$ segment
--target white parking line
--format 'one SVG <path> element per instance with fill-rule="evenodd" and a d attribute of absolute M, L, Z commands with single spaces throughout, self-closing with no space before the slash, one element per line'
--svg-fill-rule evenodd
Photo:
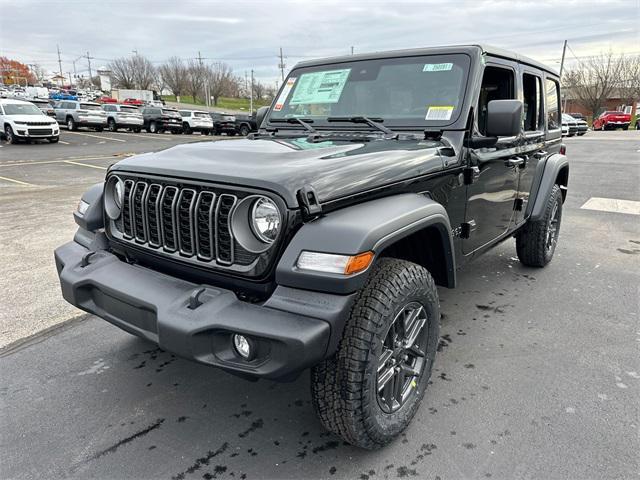
<path fill-rule="evenodd" d="M 627 214 L 636 215 L 640 215 L 640 201 L 634 201 L 618 199 L 594 197 L 592 197 L 579 208 L 583 209 Z"/>
<path fill-rule="evenodd" d="M 115 161 L 133 154 L 121 154 L 119 155 L 114 155 L 94 157 L 74 157 L 66 159 L 64 158 L 59 158 L 54 160 L 34 161 L 26 161 L 8 162 L 4 164 L 0 164 L 0 168 L 5 167 L 9 167 L 27 165 L 49 164 L 56 163 L 63 163 L 70 160 L 80 160 L 84 161 L 95 160 L 112 159 Z"/>
<path fill-rule="evenodd" d="M 108 140 L 120 142 L 126 142 L 126 140 L 118 139 L 102 136 L 91 134 L 81 132 L 67 131 L 66 133 L 70 134 L 81 135 L 100 139 L 104 140 Z"/>
<path fill-rule="evenodd" d="M 159 134 L 152 135 L 152 134 L 147 135 L 140 133 L 117 132 L 110 132 L 111 134 L 122 135 L 126 135 L 149 140 L 153 140 L 158 139 L 166 141 L 170 141 L 173 139 L 165 137 L 163 135 Z"/>
<path fill-rule="evenodd" d="M 107 169 L 108 168 L 95 165 L 85 164 L 86 163 L 77 162 L 69 160 L 67 160 L 63 162 L 69 164 L 70 164 L 87 167 L 96 169 L 107 170 Z"/>
<path fill-rule="evenodd" d="M 58 143 L 66 145 L 69 145 L 70 143 L 62 141 L 63 140 L 58 140 Z"/>
<path fill-rule="evenodd" d="M 0 175 L 0 179 L 3 180 L 11 182 L 24 186 L 33 186 L 33 184 L 5 177 L 1 176 Z"/>

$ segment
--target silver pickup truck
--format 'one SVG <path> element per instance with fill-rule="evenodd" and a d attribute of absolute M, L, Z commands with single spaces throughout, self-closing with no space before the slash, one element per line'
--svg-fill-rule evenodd
<path fill-rule="evenodd" d="M 63 100 L 54 107 L 57 120 L 59 124 L 65 124 L 70 131 L 76 130 L 79 127 L 88 127 L 93 128 L 97 131 L 102 131 L 107 124 L 107 115 L 100 104 L 91 102 L 84 102 L 68 100 Z"/>

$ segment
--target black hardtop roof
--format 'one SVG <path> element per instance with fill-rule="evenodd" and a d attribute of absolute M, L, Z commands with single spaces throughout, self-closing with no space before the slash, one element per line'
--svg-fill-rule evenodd
<path fill-rule="evenodd" d="M 537 61 L 522 55 L 496 47 L 478 44 L 464 45 L 442 46 L 377 52 L 324 58 L 299 62 L 293 68 L 314 66 L 362 60 L 370 60 L 387 58 L 417 56 L 426 55 L 464 53 L 474 56 L 483 54 L 517 61 L 521 63 L 526 64 L 544 71 L 556 76 L 558 76 L 557 72 L 549 67 Z"/>

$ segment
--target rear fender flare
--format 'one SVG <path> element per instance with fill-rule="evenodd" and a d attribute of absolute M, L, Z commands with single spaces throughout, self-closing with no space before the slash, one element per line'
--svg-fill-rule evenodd
<path fill-rule="evenodd" d="M 566 191 L 568 177 L 569 162 L 566 156 L 561 154 L 553 154 L 547 158 L 546 162 L 540 162 L 536 171 L 536 177 L 538 180 L 534 182 L 531 194 L 532 199 L 527 206 L 526 215 L 530 220 L 535 221 L 541 219 L 544 214 L 547 199 L 549 196 L 554 185 L 556 184 L 560 174 L 564 170 L 566 171 L 565 184 L 560 186 L 565 190 L 563 194 L 563 202 L 566 195 Z"/>

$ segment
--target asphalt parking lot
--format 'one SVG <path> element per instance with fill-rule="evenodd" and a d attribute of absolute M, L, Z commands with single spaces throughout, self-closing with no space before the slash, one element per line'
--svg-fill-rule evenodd
<path fill-rule="evenodd" d="M 375 453 L 350 447 L 322 429 L 311 408 L 307 374 L 292 383 L 247 382 L 220 371 L 184 361 L 66 304 L 61 298 L 53 260 L 53 248 L 73 237 L 75 226 L 71 213 L 84 189 L 103 178 L 107 166 L 127 154 L 164 148 L 183 142 L 211 141 L 212 137 L 86 132 L 89 136 L 63 132 L 60 145 L 0 145 L 0 246 L 2 253 L 0 340 L 0 478 L 287 479 L 330 478 L 369 480 L 404 478 L 437 479 L 635 479 L 640 471 L 640 295 L 640 209 L 640 140 L 640 131 L 595 132 L 566 140 L 571 171 L 560 239 L 554 260 L 546 269 L 525 268 L 516 260 L 514 241 L 505 242 L 460 272 L 457 290 L 441 289 L 442 319 L 440 348 L 429 390 L 411 426 L 397 442 Z"/>

